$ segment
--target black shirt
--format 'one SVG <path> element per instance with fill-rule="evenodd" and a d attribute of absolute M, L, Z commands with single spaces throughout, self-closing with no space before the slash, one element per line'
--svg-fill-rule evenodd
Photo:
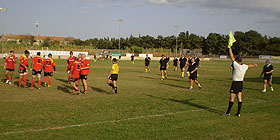
<path fill-rule="evenodd" d="M 146 57 L 145 60 L 145 64 L 149 64 L 151 59 L 149 58 L 151 57 Z"/>
<path fill-rule="evenodd" d="M 193 59 L 191 57 L 190 59 L 189 57 L 188 62 L 190 66 L 192 64 L 191 60 Z"/>
<path fill-rule="evenodd" d="M 180 57 L 179 62 L 180 60 L 180 66 L 185 66 L 187 60 L 184 56 L 184 58 Z"/>
<path fill-rule="evenodd" d="M 196 69 L 197 69 L 197 65 L 194 61 L 193 63 L 189 65 L 189 67 L 188 71 L 191 72 Z M 192 74 L 196 74 L 198 72 L 196 71 Z"/>
<path fill-rule="evenodd" d="M 200 61 L 200 60 L 197 56 L 195 59 L 196 64 L 199 65 Z"/>
<path fill-rule="evenodd" d="M 165 59 L 161 58 L 159 62 L 161 66 L 162 67 L 166 67 L 168 62 L 167 59 Z"/>
<path fill-rule="evenodd" d="M 170 59 L 170 58 L 168 57 L 166 58 L 169 63 Z"/>
<path fill-rule="evenodd" d="M 177 58 L 173 60 L 173 65 L 176 66 L 178 65 L 178 59 Z"/>
<path fill-rule="evenodd" d="M 134 55 L 132 55 L 131 58 L 131 60 L 134 60 Z"/>
<path fill-rule="evenodd" d="M 272 65 L 270 64 L 268 64 L 263 67 L 264 72 L 264 76 L 271 76 L 272 74 L 273 73 L 266 74 L 266 72 L 271 72 L 269 71 L 274 70 Z"/>

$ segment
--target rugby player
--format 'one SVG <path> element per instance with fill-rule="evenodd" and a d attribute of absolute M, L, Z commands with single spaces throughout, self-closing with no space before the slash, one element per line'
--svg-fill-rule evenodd
<path fill-rule="evenodd" d="M 180 56 L 179 61 L 181 72 L 181 77 L 184 78 L 184 77 L 185 73 L 184 75 L 185 72 L 185 68 L 187 60 L 184 55 L 185 54 L 181 54 L 181 58 Z"/>
<path fill-rule="evenodd" d="M 113 64 L 110 72 L 108 76 L 107 84 L 112 87 L 112 88 L 115 92 L 115 94 L 119 93 L 117 91 L 117 84 L 119 69 L 119 67 L 117 63 L 117 59 L 115 58 L 113 58 Z"/>
<path fill-rule="evenodd" d="M 70 70 L 71 77 L 70 82 L 70 84 L 73 88 L 73 90 L 71 94 L 74 95 L 77 90 L 77 94 L 79 94 L 80 91 L 78 87 L 77 89 L 75 82 L 79 79 L 81 70 L 81 64 L 77 61 L 80 59 L 76 58 L 74 59 L 74 63 L 71 65 Z"/>
<path fill-rule="evenodd" d="M 193 82 L 195 82 L 201 90 L 201 86 L 197 79 L 197 73 L 198 67 L 197 63 L 196 63 L 194 58 L 192 58 L 191 61 L 192 62 L 189 66 L 188 71 L 190 74 L 189 78 L 190 82 L 190 90 L 194 89 L 193 88 Z"/>
<path fill-rule="evenodd" d="M 48 54 L 48 58 L 44 60 L 43 64 L 44 72 L 44 86 L 47 87 L 51 87 L 51 77 L 52 77 L 55 72 L 56 74 L 56 69 L 55 67 L 56 65 L 53 59 L 52 58 L 52 54 Z M 47 78 L 48 80 L 48 85 L 47 82 Z"/>
<path fill-rule="evenodd" d="M 150 64 L 151 58 L 147 56 L 149 55 L 147 54 L 146 53 L 145 64 L 145 69 L 147 74 L 148 70 L 150 72 L 151 71 L 150 68 Z"/>
<path fill-rule="evenodd" d="M 44 60 L 40 57 L 41 53 L 39 52 L 37 52 L 37 57 L 36 55 L 33 59 L 32 57 L 32 64 L 30 70 L 32 70 L 32 80 L 30 89 L 33 89 L 34 81 L 37 75 L 38 83 L 38 90 L 40 90 L 41 84 L 41 74 L 43 66 Z"/>
<path fill-rule="evenodd" d="M 27 78 L 28 70 L 28 61 L 30 53 L 28 50 L 25 50 L 24 53 L 20 58 L 20 60 L 19 71 L 18 71 L 20 75 L 19 78 L 19 83 L 18 87 L 21 88 L 22 88 L 22 79 L 24 82 L 24 87 L 28 88 L 26 85 L 27 80 L 28 76 Z"/>
<path fill-rule="evenodd" d="M 178 65 L 178 59 L 175 57 L 174 56 L 173 63 L 174 71 L 177 71 Z"/>
<path fill-rule="evenodd" d="M 4 69 L 5 71 L 6 80 L 7 78 L 6 84 L 10 84 L 10 85 L 12 84 L 12 80 L 13 74 L 15 68 L 14 64 L 16 63 L 16 58 L 14 54 L 14 51 L 10 51 L 9 57 L 8 55 L 5 59 Z M 10 78 L 9 76 L 10 73 Z"/>
<path fill-rule="evenodd" d="M 81 67 L 80 80 L 81 78 L 83 85 L 84 89 L 85 90 L 81 93 L 86 94 L 88 93 L 87 81 L 87 77 L 89 73 L 90 63 L 90 62 L 87 58 L 86 60 L 86 55 L 84 54 L 82 54 Z"/>
<path fill-rule="evenodd" d="M 73 51 L 70 51 L 70 56 L 67 60 L 67 67 L 68 79 L 68 83 L 70 83 L 70 79 L 71 75 L 70 72 L 71 74 L 71 67 L 74 62 L 75 62 L 75 58 L 77 57 L 73 56 Z"/>
<path fill-rule="evenodd" d="M 264 75 L 264 88 L 262 92 L 265 93 L 267 90 L 267 84 L 268 82 L 271 89 L 272 93 L 274 91 L 272 83 L 272 74 L 274 71 L 273 65 L 270 64 L 272 63 L 268 60 L 266 60 L 266 64 L 263 68 L 263 70 L 261 74 L 261 76 Z"/>
<path fill-rule="evenodd" d="M 166 72 L 168 65 L 168 61 L 163 54 L 162 57 L 159 62 L 159 68 L 161 72 L 161 80 L 167 79 L 167 70 Z"/>

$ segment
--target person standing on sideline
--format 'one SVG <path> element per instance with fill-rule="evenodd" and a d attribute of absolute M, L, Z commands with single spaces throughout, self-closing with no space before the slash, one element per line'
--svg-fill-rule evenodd
<path fill-rule="evenodd" d="M 161 80 L 167 79 L 167 70 L 166 72 L 168 65 L 168 61 L 163 54 L 162 57 L 159 62 L 159 68 L 161 72 Z"/>
<path fill-rule="evenodd" d="M 113 58 L 113 64 L 110 72 L 108 76 L 107 84 L 112 87 L 112 91 L 113 89 L 116 95 L 118 93 L 117 90 L 117 84 L 119 69 L 119 67 L 117 63 L 117 59 L 115 58 Z"/>
<path fill-rule="evenodd" d="M 185 74 L 185 69 L 187 60 L 184 55 L 185 54 L 182 54 L 179 60 L 181 72 L 181 77 L 184 78 Z"/>
<path fill-rule="evenodd" d="M 230 91 L 230 96 L 229 103 L 227 111 L 224 115 L 225 116 L 230 116 L 230 112 L 232 107 L 233 106 L 235 97 L 239 98 L 238 99 L 238 112 L 234 115 L 240 117 L 240 113 L 242 105 L 242 97 L 243 83 L 244 77 L 248 68 L 257 67 L 257 64 L 251 65 L 249 65 L 241 64 L 242 60 L 242 58 L 238 57 L 234 58 L 233 51 L 232 53 L 232 48 L 229 48 L 229 51 L 232 62 L 233 69 L 232 76 L 233 76 L 232 83 Z"/>
<path fill-rule="evenodd" d="M 150 72 L 151 71 L 150 68 L 150 64 L 151 58 L 147 56 L 149 55 L 147 54 L 146 53 L 145 64 L 145 69 L 147 74 L 148 70 Z"/>
<path fill-rule="evenodd" d="M 10 85 L 12 84 L 11 80 L 12 82 L 13 73 L 15 68 L 14 64 L 16 63 L 16 58 L 14 54 L 14 51 L 10 51 L 9 57 L 8 55 L 5 59 L 4 69 L 5 71 L 5 75 L 7 79 L 6 84 L 10 84 Z M 10 78 L 9 76 L 10 73 Z"/>
<path fill-rule="evenodd" d="M 267 84 L 268 82 L 271 89 L 272 93 L 274 90 L 273 91 L 272 78 L 272 74 L 274 71 L 273 65 L 270 64 L 272 63 L 268 60 L 266 60 L 266 64 L 263 68 L 263 70 L 260 76 L 260 78 L 263 74 L 264 76 L 264 88 L 262 92 L 264 93 L 268 90 L 266 90 L 267 88 Z"/>
<path fill-rule="evenodd" d="M 134 56 L 135 58 L 134 54 L 134 52 L 131 56 L 131 63 L 134 64 Z"/>
<path fill-rule="evenodd" d="M 177 71 L 178 65 L 178 59 L 175 57 L 174 56 L 173 63 L 174 71 Z"/>
<path fill-rule="evenodd" d="M 90 66 L 90 62 L 87 58 L 86 60 L 86 55 L 84 54 L 82 54 L 81 68 L 80 79 L 81 79 L 83 84 L 84 89 L 85 90 L 81 93 L 86 94 L 88 93 L 87 78 L 87 77 L 89 73 Z"/>

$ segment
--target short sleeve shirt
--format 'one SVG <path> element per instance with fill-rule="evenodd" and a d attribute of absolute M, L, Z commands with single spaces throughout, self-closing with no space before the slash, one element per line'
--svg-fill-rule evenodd
<path fill-rule="evenodd" d="M 243 81 L 244 79 L 244 75 L 245 77 L 246 72 L 248 69 L 248 65 L 243 64 L 239 64 L 235 61 L 233 61 L 233 81 Z"/>

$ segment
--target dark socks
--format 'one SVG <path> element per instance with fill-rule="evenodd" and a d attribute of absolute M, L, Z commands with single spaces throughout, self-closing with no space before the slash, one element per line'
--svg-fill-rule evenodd
<path fill-rule="evenodd" d="M 235 102 L 229 102 L 228 109 L 226 113 L 229 114 L 232 107 L 234 103 Z"/>
<path fill-rule="evenodd" d="M 114 87 L 112 83 L 111 83 L 108 85 L 111 86 L 113 89 Z"/>
<path fill-rule="evenodd" d="M 241 114 L 240 113 L 242 106 L 242 102 L 238 102 L 238 110 L 237 114 Z"/>
<path fill-rule="evenodd" d="M 117 93 L 117 87 L 114 87 L 115 93 L 116 95 Z"/>

